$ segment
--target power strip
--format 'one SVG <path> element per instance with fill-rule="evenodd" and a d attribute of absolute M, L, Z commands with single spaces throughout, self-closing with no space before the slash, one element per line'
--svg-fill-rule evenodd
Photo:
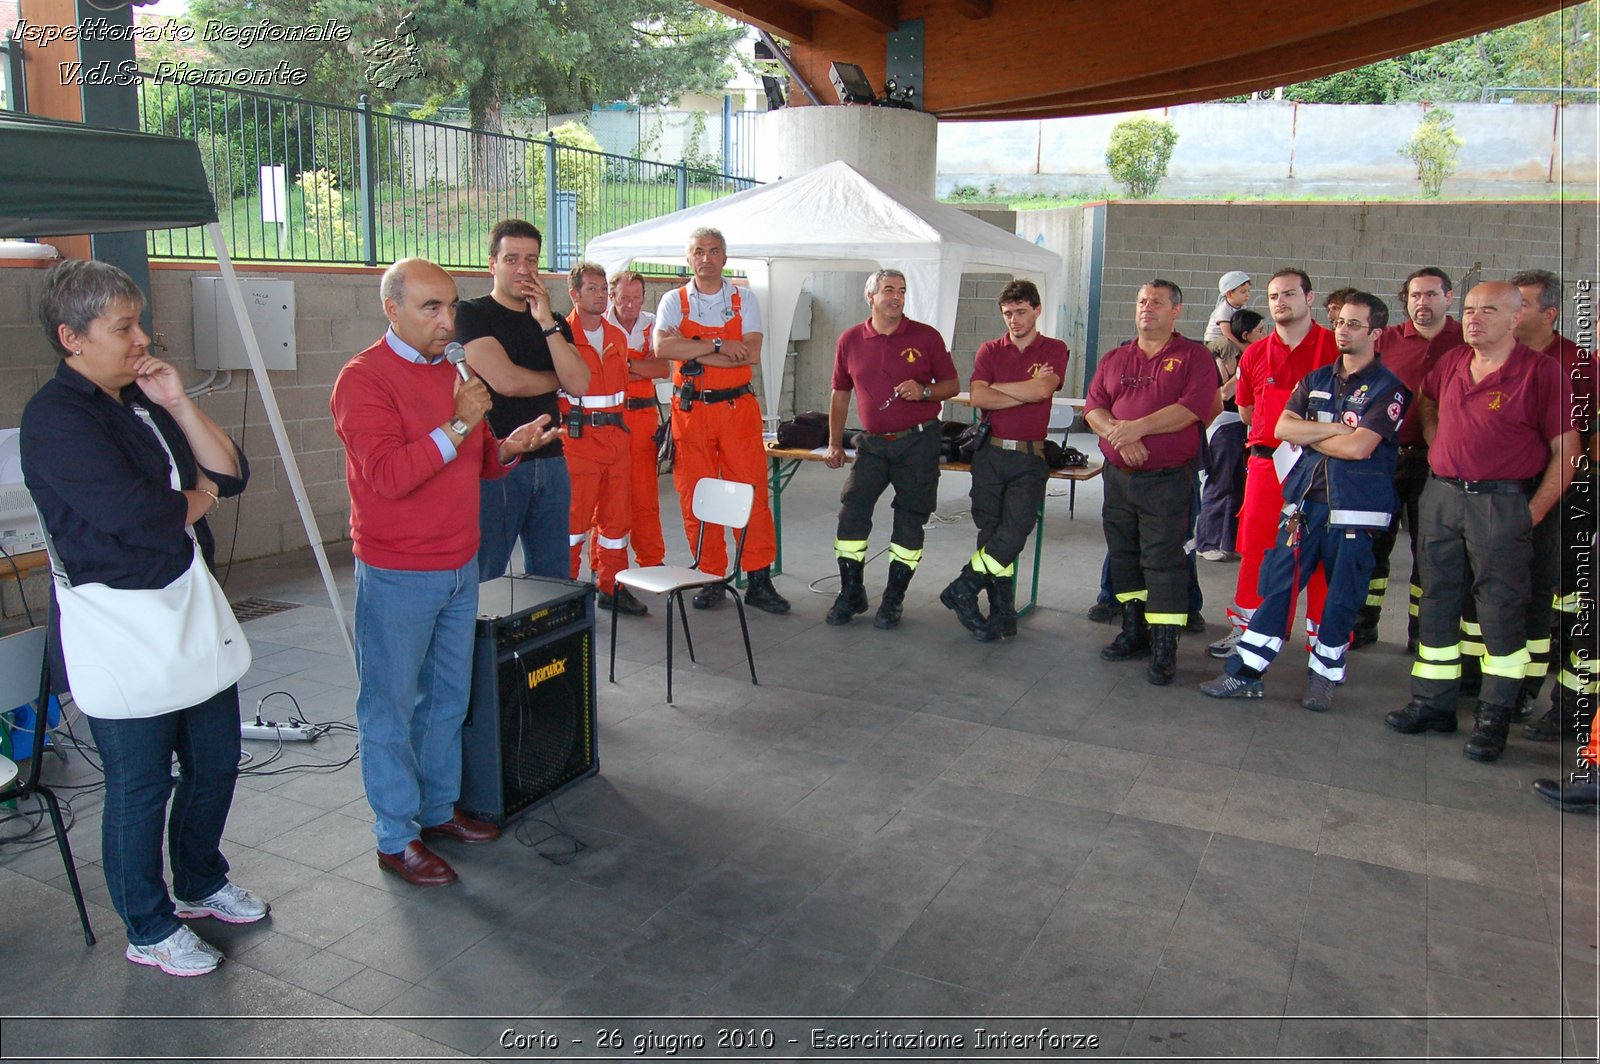
<path fill-rule="evenodd" d="M 266 721 L 260 724 L 248 723 L 241 723 L 241 738 L 268 741 L 311 741 L 321 734 L 320 730 L 308 725 L 284 723 L 280 724 L 270 721 Z"/>

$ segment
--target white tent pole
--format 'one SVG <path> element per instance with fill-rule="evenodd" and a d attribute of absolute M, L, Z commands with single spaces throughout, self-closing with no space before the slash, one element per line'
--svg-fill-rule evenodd
<path fill-rule="evenodd" d="M 354 666 L 356 658 L 348 620 L 324 549 L 320 532 L 310 508 L 303 480 L 294 454 L 288 442 L 285 427 L 232 263 L 220 224 L 208 223 L 223 281 L 235 314 L 263 405 L 310 545 L 314 553 L 338 626 L 339 632 Z"/>

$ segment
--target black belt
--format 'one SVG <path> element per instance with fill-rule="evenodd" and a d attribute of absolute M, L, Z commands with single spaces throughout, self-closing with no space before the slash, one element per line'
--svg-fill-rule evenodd
<path fill-rule="evenodd" d="M 1272 458 L 1276 448 L 1264 445 L 1251 445 L 1248 450 L 1250 456 L 1260 458 Z"/>
<path fill-rule="evenodd" d="M 731 402 L 747 394 L 754 394 L 751 385 L 747 384 L 732 388 L 700 391 L 695 394 L 695 401 L 705 403 Z"/>
<path fill-rule="evenodd" d="M 1471 481 L 1434 474 L 1434 479 L 1450 485 L 1468 494 L 1531 494 L 1538 486 L 1539 478 L 1500 480 L 1479 480 Z"/>
<path fill-rule="evenodd" d="M 626 427 L 625 417 L 622 413 L 609 411 L 593 412 L 581 412 L 575 410 L 568 413 L 566 420 L 569 424 L 574 421 L 578 421 L 582 425 L 597 427 Z"/>
<path fill-rule="evenodd" d="M 999 439 L 991 436 L 987 442 L 987 446 L 1009 451 L 1015 451 L 1037 456 L 1043 455 L 1044 441 L 1035 440 L 1026 441 Z"/>
<path fill-rule="evenodd" d="M 626 409 L 631 410 L 647 409 L 658 408 L 658 401 L 653 397 L 627 397 L 625 403 Z"/>
<path fill-rule="evenodd" d="M 907 436 L 927 431 L 938 427 L 942 423 L 937 419 L 931 419 L 927 421 L 905 429 L 899 430 L 893 433 L 863 433 L 875 438 L 892 441 L 903 436 Z"/>

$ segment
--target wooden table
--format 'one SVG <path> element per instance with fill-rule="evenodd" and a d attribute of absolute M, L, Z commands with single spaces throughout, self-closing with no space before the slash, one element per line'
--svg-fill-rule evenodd
<path fill-rule="evenodd" d="M 826 458 L 823 450 L 782 447 L 769 440 L 766 446 L 769 463 L 769 498 L 775 526 L 776 557 L 771 570 L 776 574 L 783 573 L 782 536 L 782 494 L 803 462 L 822 462 Z M 1026 615 L 1036 604 L 1041 570 L 1045 512 L 1045 502 L 1041 499 L 1033 539 L 1032 580 L 1029 601 L 1017 611 L 1019 616 Z M 1092 458 L 1086 466 L 1049 471 L 1050 478 L 1069 481 L 1069 519 L 1074 518 L 1076 483 L 1097 478 L 1101 475 L 1103 463 Z M 940 470 L 970 473 L 971 465 L 963 462 L 940 462 Z M 853 452 L 846 451 L 845 462 L 853 462 Z"/>

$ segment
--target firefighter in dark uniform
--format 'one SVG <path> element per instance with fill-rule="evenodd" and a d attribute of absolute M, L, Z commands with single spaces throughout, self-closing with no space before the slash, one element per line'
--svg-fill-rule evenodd
<path fill-rule="evenodd" d="M 843 490 L 835 543 L 842 588 L 825 619 L 830 626 L 844 625 L 868 608 L 864 572 L 873 511 L 882 492 L 892 484 L 894 516 L 887 583 L 873 625 L 883 630 L 896 626 L 901 618 L 904 596 L 923 554 L 924 526 L 937 505 L 940 451 L 939 415 L 941 404 L 959 391 L 959 376 L 941 335 L 930 326 L 903 316 L 907 289 L 904 275 L 899 270 L 881 269 L 869 276 L 864 293 L 871 312 L 866 322 L 845 331 L 838 340 L 833 374 L 826 464 L 833 469 L 844 465 L 844 430 L 852 393 L 865 430 L 855 438 L 856 458 Z"/>
<path fill-rule="evenodd" d="M 978 528 L 977 549 L 956 579 L 941 592 L 940 599 L 982 643 L 1016 635 L 1015 566 L 1043 503 L 1049 471 L 1043 456 L 1043 442 L 1048 432 L 1052 397 L 1062 386 L 1070 350 L 1063 341 L 1040 335 L 1037 326 L 1042 300 L 1034 283 L 1019 279 L 1008 284 L 997 299 L 1008 333 L 979 347 L 970 384 L 972 408 L 983 411 L 990 428 L 986 444 L 972 456 L 970 499 L 973 519 Z M 978 590 L 987 589 L 991 614 L 985 620 L 976 599 Z"/>
<path fill-rule="evenodd" d="M 1189 536 L 1194 487 L 1193 466 L 1204 426 L 1222 410 L 1218 375 L 1209 349 L 1173 330 L 1182 308 L 1182 290 L 1169 280 L 1155 279 L 1140 287 L 1136 307 L 1137 337 L 1103 356 L 1087 394 L 1085 416 L 1105 455 L 1103 519 L 1113 593 L 1124 606 L 1121 633 L 1100 652 L 1103 659 L 1116 661 L 1152 655 L 1146 679 L 1154 685 L 1169 685 L 1175 676 L 1177 640 L 1189 614 L 1188 577 L 1184 546 Z"/>
<path fill-rule="evenodd" d="M 1388 727 L 1403 733 L 1457 730 L 1456 701 L 1461 675 L 1461 598 L 1470 573 L 1485 649 L 1482 686 L 1465 755 L 1476 761 L 1494 761 L 1503 752 L 1513 708 L 1529 661 L 1525 631 L 1534 525 L 1560 517 L 1554 511 L 1572 478 L 1580 444 L 1572 416 L 1570 394 L 1556 362 L 1518 342 L 1512 332 L 1524 311 L 1522 292 L 1506 281 L 1477 285 L 1467 296 L 1463 316 L 1465 344 L 1443 356 L 1424 382 L 1419 408 L 1429 446 L 1430 479 L 1421 498 L 1419 521 L 1423 589 L 1410 704 L 1386 716 Z"/>
<path fill-rule="evenodd" d="M 1301 705 L 1319 713 L 1331 709 L 1333 688 L 1345 680 L 1345 654 L 1372 573 L 1374 540 L 1387 529 L 1399 502 L 1394 483 L 1401 427 L 1412 395 L 1380 359 L 1374 345 L 1389 316 L 1384 302 L 1370 293 L 1349 292 L 1332 322 L 1341 361 L 1312 371 L 1296 387 L 1274 429 L 1275 436 L 1304 449 L 1283 483 L 1285 511 L 1274 550 L 1269 551 L 1262 570 L 1263 601 L 1218 678 L 1200 686 L 1203 693 L 1216 698 L 1258 698 L 1263 694 L 1262 677 L 1283 645 L 1292 603 L 1319 564 L 1326 574 L 1328 593 L 1308 663 L 1310 677 Z"/>
<path fill-rule="evenodd" d="M 1525 297 L 1524 315 L 1514 334 L 1521 343 L 1558 361 L 1571 390 L 1575 425 L 1583 440 L 1585 457 L 1562 499 L 1560 526 L 1553 530 L 1551 557 L 1558 579 L 1550 601 L 1553 632 L 1540 632 L 1534 627 L 1540 620 L 1530 605 L 1529 649 L 1534 661 L 1522 689 L 1518 712 L 1535 705 L 1543 677 L 1553 664 L 1554 678 L 1548 712 L 1525 727 L 1523 735 L 1531 741 L 1584 743 L 1600 686 L 1600 654 L 1592 621 L 1595 594 L 1587 573 L 1592 557 L 1597 498 L 1594 465 L 1600 457 L 1593 428 L 1595 394 L 1592 354 L 1555 330 L 1561 297 L 1561 279 L 1547 270 L 1527 270 L 1510 278 Z M 1540 669 L 1540 635 L 1548 664 Z"/>

